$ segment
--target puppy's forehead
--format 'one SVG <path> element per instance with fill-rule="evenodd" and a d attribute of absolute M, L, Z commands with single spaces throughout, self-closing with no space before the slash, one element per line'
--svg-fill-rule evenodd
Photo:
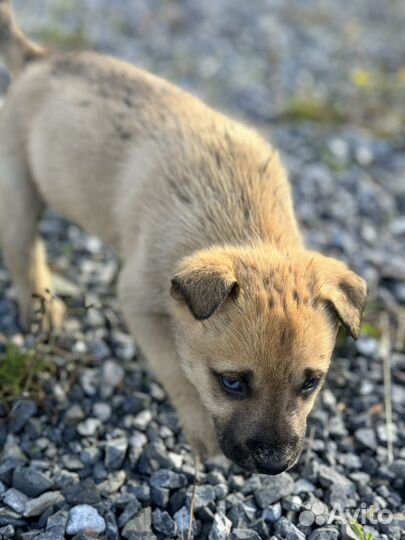
<path fill-rule="evenodd" d="M 259 262 L 249 261 L 239 265 L 237 275 L 240 291 L 235 307 L 230 313 L 224 336 L 228 343 L 233 340 L 228 352 L 233 356 L 229 359 L 234 365 L 236 370 L 243 369 L 249 365 L 254 369 L 256 374 L 260 373 L 267 378 L 270 373 L 285 377 L 307 368 L 326 369 L 333 346 L 333 331 L 326 313 L 316 305 L 314 301 L 316 284 L 313 278 L 297 269 L 291 264 L 285 264 L 270 268 L 263 268 Z"/>

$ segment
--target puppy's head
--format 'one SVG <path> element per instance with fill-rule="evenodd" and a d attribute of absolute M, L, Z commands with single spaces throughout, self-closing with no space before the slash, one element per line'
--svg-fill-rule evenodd
<path fill-rule="evenodd" d="M 212 416 L 221 448 L 227 457 L 246 469 L 271 474 L 277 474 L 291 467 L 296 461 L 302 448 L 308 415 L 327 372 L 339 324 L 343 324 L 354 338 L 358 337 L 366 294 L 366 283 L 339 261 L 303 250 L 293 256 L 283 256 L 268 247 L 259 250 L 213 249 L 199 252 L 183 260 L 172 282 L 172 309 L 177 348 L 186 374 L 198 391 L 203 403 Z"/>

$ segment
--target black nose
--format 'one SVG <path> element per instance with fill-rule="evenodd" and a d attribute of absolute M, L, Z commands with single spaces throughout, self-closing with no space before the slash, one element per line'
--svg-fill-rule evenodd
<path fill-rule="evenodd" d="M 247 446 L 251 452 L 258 472 L 265 474 L 275 475 L 281 473 L 287 469 L 289 465 L 289 457 L 287 449 L 284 445 L 263 444 L 263 442 L 252 439 L 252 440 L 247 441 Z"/>

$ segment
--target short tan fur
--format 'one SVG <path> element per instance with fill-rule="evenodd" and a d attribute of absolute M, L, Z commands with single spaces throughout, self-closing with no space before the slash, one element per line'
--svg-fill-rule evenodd
<path fill-rule="evenodd" d="M 342 263 L 305 249 L 295 217 L 289 182 L 277 151 L 257 132 L 218 113 L 174 85 L 123 62 L 93 53 L 51 53 L 27 39 L 14 23 L 8 1 L 0 0 L 0 52 L 15 77 L 0 114 L 0 239 L 6 263 L 16 286 L 22 322 L 28 326 L 32 317 L 32 293 L 41 294 L 52 286 L 43 243 L 37 235 L 37 223 L 45 206 L 52 207 L 113 247 L 123 261 L 117 290 L 127 324 L 176 407 L 193 449 L 203 456 L 217 454 L 219 445 L 228 457 L 248 469 L 274 474 L 294 465 L 302 446 L 308 414 L 328 368 L 338 326 L 342 324 L 357 338 L 366 295 L 366 283 Z M 60 299 L 52 304 L 48 314 L 49 324 L 62 325 L 64 307 Z"/>

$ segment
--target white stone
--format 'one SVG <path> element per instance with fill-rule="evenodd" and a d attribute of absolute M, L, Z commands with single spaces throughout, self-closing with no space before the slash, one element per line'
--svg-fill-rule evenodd
<path fill-rule="evenodd" d="M 73 506 L 69 512 L 69 517 L 66 532 L 70 535 L 74 535 L 85 529 L 88 529 L 97 533 L 103 533 L 106 527 L 104 519 L 99 514 L 96 509 L 86 504 Z"/>

